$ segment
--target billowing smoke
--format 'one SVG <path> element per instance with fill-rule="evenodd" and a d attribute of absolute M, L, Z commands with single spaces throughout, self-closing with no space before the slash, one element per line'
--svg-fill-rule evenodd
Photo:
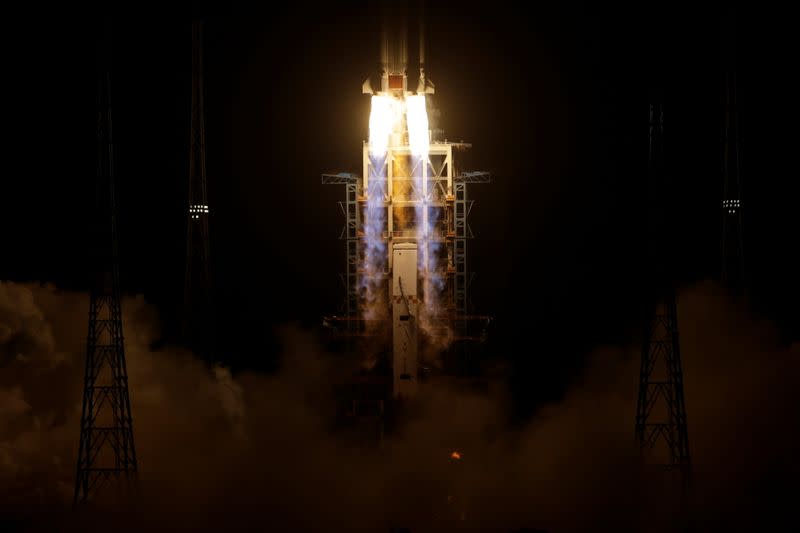
<path fill-rule="evenodd" d="M 501 382 L 483 394 L 460 392 L 444 385 L 424 387 L 397 432 L 387 436 L 381 449 L 355 447 L 342 432 L 333 429 L 332 385 L 343 370 L 337 356 L 327 354 L 311 332 L 289 324 L 276 330 L 285 348 L 281 370 L 272 376 L 210 368 L 177 347 L 153 351 L 150 343 L 158 336 L 156 312 L 140 297 L 123 300 L 132 407 L 140 464 L 141 498 L 129 514 L 102 508 L 83 513 L 70 512 L 78 434 L 88 298 L 85 294 L 4 282 L 0 288 L 0 524 L 6 531 L 31 525 L 37 531 L 102 530 L 113 520 L 117 531 L 176 530 L 389 531 L 389 527 L 408 527 L 412 532 L 464 530 L 507 532 L 522 526 L 550 531 L 643 530 L 667 531 L 673 527 L 672 503 L 640 474 L 633 429 L 638 373 L 638 341 L 629 347 L 600 349 L 591 354 L 582 376 L 560 403 L 543 407 L 523 428 L 507 424 L 510 400 Z M 690 440 L 696 481 L 688 519 L 695 530 L 774 530 L 793 521 L 794 493 L 786 489 L 797 476 L 798 422 L 793 394 L 800 383 L 800 345 L 782 346 L 769 322 L 756 319 L 710 283 L 680 293 L 679 310 Z M 559 356 L 531 353 L 531 357 Z"/>

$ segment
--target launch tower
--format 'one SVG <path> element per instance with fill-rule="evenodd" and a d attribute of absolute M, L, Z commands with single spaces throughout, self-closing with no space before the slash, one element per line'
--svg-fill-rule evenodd
<path fill-rule="evenodd" d="M 403 16 L 387 18 L 381 37 L 380 70 L 377 76 L 364 81 L 361 91 L 371 97 L 369 140 L 362 145 L 362 176 L 350 173 L 322 174 L 322 184 L 345 184 L 346 198 L 340 205 L 346 219 L 342 237 L 346 243 L 345 303 L 343 316 L 326 317 L 326 324 L 349 337 L 373 337 L 391 348 L 392 393 L 396 398 L 413 396 L 424 377 L 424 369 L 444 351 L 453 350 L 461 343 L 483 339 L 489 317 L 468 314 L 467 241 L 474 236 L 467 221 L 473 203 L 467 195 L 468 185 L 490 182 L 489 172 L 458 172 L 455 155 L 471 146 L 466 143 L 441 140 L 434 137 L 428 123 L 429 97 L 436 89 L 425 73 L 424 32 L 420 23 L 419 74 L 416 90 L 408 90 L 407 28 Z"/>
<path fill-rule="evenodd" d="M 190 128 L 190 154 L 187 217 L 187 242 L 184 287 L 183 332 L 184 340 L 195 353 L 206 359 L 214 358 L 215 326 L 212 299 L 211 264 L 209 236 L 209 206 L 206 186 L 204 96 L 203 84 L 202 23 L 194 20 L 192 27 L 192 82 Z"/>
<path fill-rule="evenodd" d="M 116 483 L 115 489 L 126 489 L 136 478 L 137 466 L 123 335 L 117 233 L 117 210 L 115 198 L 110 86 L 110 45 L 107 45 L 98 80 L 98 100 L 97 123 L 98 149 L 96 192 L 96 217 L 93 224 L 92 253 L 93 278 L 90 293 L 89 316 L 79 447 L 73 504 L 80 504 L 97 495 L 108 482 Z"/>
<path fill-rule="evenodd" d="M 727 60 L 725 71 L 725 85 L 722 174 L 723 172 L 722 213 L 721 279 L 726 287 L 737 290 L 745 287 L 745 274 L 742 217 L 742 186 L 740 148 L 740 135 L 737 93 L 737 81 L 735 65 L 735 55 L 731 52 L 734 57 Z M 734 47 L 735 40 L 730 46 Z"/>
<path fill-rule="evenodd" d="M 690 480 L 691 468 L 679 338 L 675 288 L 670 276 L 670 264 L 671 250 L 669 226 L 671 213 L 663 154 L 663 112 L 661 103 L 650 105 L 649 185 L 650 189 L 649 260 L 651 279 L 653 283 L 652 304 L 643 339 L 635 430 L 637 440 L 643 453 L 648 459 L 676 475 L 685 488 Z"/>

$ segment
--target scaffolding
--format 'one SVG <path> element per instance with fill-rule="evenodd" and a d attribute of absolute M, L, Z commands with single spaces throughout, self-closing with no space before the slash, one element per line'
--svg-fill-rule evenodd
<path fill-rule="evenodd" d="M 651 208 L 649 223 L 649 254 L 647 266 L 653 284 L 652 305 L 648 308 L 647 319 L 642 345 L 638 395 L 635 424 L 635 435 L 644 456 L 678 479 L 681 485 L 681 496 L 685 496 L 691 477 L 691 464 L 688 439 L 688 429 L 678 329 L 678 321 L 675 286 L 671 274 L 672 264 L 669 260 L 672 249 L 669 239 L 672 234 L 670 226 L 672 222 L 671 213 L 667 211 L 669 185 L 664 163 L 663 139 L 664 135 L 662 104 L 650 104 L 650 118 L 649 181 Z"/>
<path fill-rule="evenodd" d="M 112 139 L 110 51 L 103 60 L 101 75 L 98 80 L 97 136 L 98 146 L 96 201 L 91 239 L 91 264 L 92 274 L 80 432 L 73 505 L 82 504 L 99 496 L 126 497 L 135 486 L 138 469 L 136 456 L 124 343 L 122 317 L 117 224 L 118 216 L 115 191 L 114 150 Z M 110 26 L 106 26 L 106 48 L 110 50 Z"/>
<path fill-rule="evenodd" d="M 358 206 L 358 198 L 361 192 L 359 177 L 355 174 L 347 173 L 340 173 L 336 174 L 322 174 L 322 184 L 331 185 L 345 185 L 345 200 L 339 202 L 340 209 L 345 218 L 345 223 L 339 238 L 345 241 L 346 247 L 346 268 L 342 278 L 346 293 L 344 311 L 346 317 L 356 316 L 358 309 L 358 269 L 360 252 L 359 247 L 359 230 L 361 222 L 360 210 Z"/>
<path fill-rule="evenodd" d="M 378 161 L 370 157 L 368 143 L 362 146 L 364 171 L 361 177 L 353 173 L 322 174 L 321 183 L 325 185 L 345 185 L 345 200 L 338 203 L 345 220 L 339 239 L 345 240 L 345 271 L 342 277 L 346 295 L 341 315 L 325 317 L 325 324 L 348 336 L 370 335 L 359 290 L 368 277 L 378 284 L 386 282 L 392 267 L 390 247 L 395 243 L 412 242 L 418 243 L 427 275 L 443 280 L 442 288 L 425 285 L 422 298 L 435 298 L 443 304 L 429 318 L 428 335 L 432 337 L 448 336 L 451 341 L 479 341 L 484 339 L 490 316 L 470 314 L 468 294 L 470 278 L 467 259 L 467 241 L 475 237 L 468 220 L 474 203 L 468 196 L 468 185 L 491 183 L 490 172 L 478 171 L 457 173 L 454 152 L 471 148 L 470 143 L 431 142 L 426 156 L 415 156 L 407 145 L 389 147 L 386 156 Z M 381 237 L 387 252 L 385 267 L 381 272 L 368 273 L 362 268 L 364 257 L 362 241 L 365 234 L 363 226 L 366 206 L 370 194 L 384 196 L 377 204 L 383 212 Z M 420 238 L 420 224 L 431 229 Z M 421 212 L 423 220 L 416 220 Z"/>

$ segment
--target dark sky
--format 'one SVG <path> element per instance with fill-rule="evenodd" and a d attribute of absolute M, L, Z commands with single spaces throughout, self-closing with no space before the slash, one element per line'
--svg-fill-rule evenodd
<path fill-rule="evenodd" d="M 492 350 L 515 361 L 529 407 L 559 397 L 594 346 L 637 339 L 646 276 L 645 193 L 648 100 L 656 88 L 663 94 L 669 173 L 675 184 L 675 277 L 682 286 L 718 276 L 720 232 L 722 88 L 723 44 L 723 9 L 671 3 L 642 7 L 570 4 L 561 8 L 461 2 L 429 5 L 428 69 L 446 138 L 474 143 L 460 168 L 492 171 L 493 184 L 474 187 L 471 225 L 478 238 L 470 243 L 470 269 L 477 272 L 472 299 L 477 311 L 496 316 Z M 285 5 L 263 12 L 205 14 L 206 137 L 213 258 L 220 316 L 234 366 L 261 368 L 273 359 L 272 326 L 289 320 L 317 326 L 323 314 L 337 311 L 342 295 L 337 275 L 344 268 L 344 248 L 338 237 L 343 221 L 336 204 L 344 190 L 319 184 L 321 172 L 360 171 L 361 141 L 367 136 L 368 98 L 360 93 L 361 82 L 376 67 L 378 27 L 372 2 Z M 22 126 L 10 132 L 20 149 L 11 154 L 14 171 L 6 170 L 1 198 L 4 244 L 0 258 L 0 279 L 49 281 L 66 288 L 86 288 L 88 276 L 87 239 L 95 171 L 95 19 L 88 15 L 59 20 L 20 17 L 21 32 L 10 64 L 20 72 L 11 82 L 14 98 L 6 101 Z M 190 87 L 190 18 L 138 8 L 119 13 L 114 26 L 113 109 L 121 224 L 120 233 L 123 288 L 156 304 L 169 326 L 182 295 Z M 799 336 L 796 202 L 800 199 L 787 130 L 798 118 L 789 80 L 793 77 L 788 16 L 755 4 L 738 6 L 735 38 L 742 103 L 745 250 L 754 308 L 778 325 L 787 341 Z"/>

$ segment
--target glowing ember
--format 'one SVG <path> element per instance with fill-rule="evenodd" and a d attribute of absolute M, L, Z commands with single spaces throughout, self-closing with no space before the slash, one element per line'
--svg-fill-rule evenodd
<path fill-rule="evenodd" d="M 457 451 L 453 451 L 450 455 L 451 458 L 455 460 L 460 460 L 461 458 L 461 454 Z"/>

